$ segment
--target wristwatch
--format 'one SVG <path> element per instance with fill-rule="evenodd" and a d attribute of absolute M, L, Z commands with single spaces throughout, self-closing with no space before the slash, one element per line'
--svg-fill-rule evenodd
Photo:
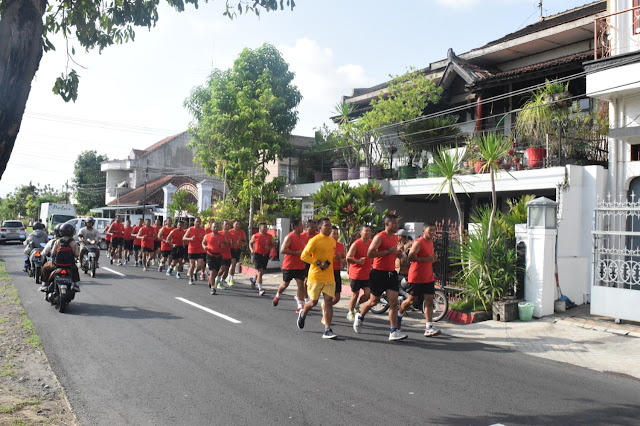
<path fill-rule="evenodd" d="M 317 262 L 316 260 L 316 265 L 319 266 L 323 265 L 322 264 L 322 262 L 318 260 Z"/>

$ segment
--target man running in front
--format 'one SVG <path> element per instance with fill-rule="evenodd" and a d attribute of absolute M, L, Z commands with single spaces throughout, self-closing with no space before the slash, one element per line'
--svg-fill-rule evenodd
<path fill-rule="evenodd" d="M 435 291 L 435 280 L 432 265 L 436 258 L 433 247 L 433 237 L 435 234 L 435 226 L 431 224 L 427 224 L 423 229 L 423 235 L 412 243 L 408 258 L 411 263 L 409 268 L 408 279 L 409 285 L 407 289 L 409 296 L 402 304 L 398 313 L 398 329 L 400 329 L 403 315 L 407 308 L 413 304 L 416 297 L 424 295 L 425 303 L 425 309 L 426 329 L 424 334 L 427 338 L 439 335 L 441 330 L 433 328 L 433 299 Z"/>
<path fill-rule="evenodd" d="M 284 255 L 284 259 L 282 265 L 283 282 L 279 287 L 276 295 L 273 300 L 273 306 L 277 306 L 280 298 L 282 294 L 290 284 L 291 280 L 295 280 L 297 285 L 297 300 L 303 300 L 305 296 L 304 285 L 305 263 L 301 260 L 300 256 L 303 250 L 304 246 L 300 235 L 303 229 L 303 225 L 301 219 L 294 219 L 292 222 L 293 230 L 284 238 L 280 252 Z"/>
<path fill-rule="evenodd" d="M 146 219 L 143 227 L 139 231 L 136 238 L 141 240 L 141 244 L 142 252 L 141 260 L 143 267 L 143 271 L 147 271 L 150 261 L 154 258 L 155 254 L 154 243 L 155 236 L 155 231 L 151 224 L 151 219 Z"/>
<path fill-rule="evenodd" d="M 398 252 L 397 241 L 398 220 L 396 215 L 388 214 L 385 217 L 385 230 L 377 234 L 373 239 L 367 253 L 368 257 L 373 258 L 373 267 L 370 274 L 370 285 L 371 297 L 362 307 L 361 313 L 357 314 L 353 326 L 355 332 L 359 333 L 366 313 L 380 300 L 381 295 L 385 292 L 389 306 L 389 314 L 390 330 L 389 341 L 395 341 L 404 339 L 408 336 L 397 329 L 398 309 L 397 303 L 398 297 L 398 280 L 395 268 L 395 258 L 402 255 Z"/>
<path fill-rule="evenodd" d="M 333 298 L 335 294 L 335 284 L 332 264 L 333 264 L 335 256 L 336 243 L 335 239 L 331 237 L 332 228 L 330 219 L 326 218 L 321 218 L 321 224 L 320 233 L 309 241 L 305 247 L 301 255 L 301 259 L 305 262 L 311 265 L 309 272 L 307 283 L 307 291 L 310 299 L 299 312 L 297 323 L 298 329 L 303 329 L 305 324 L 306 315 L 317 303 L 322 293 L 325 307 L 324 314 L 324 333 L 322 337 L 328 339 L 333 339 L 338 336 L 332 331 L 331 326 L 333 314 Z"/>

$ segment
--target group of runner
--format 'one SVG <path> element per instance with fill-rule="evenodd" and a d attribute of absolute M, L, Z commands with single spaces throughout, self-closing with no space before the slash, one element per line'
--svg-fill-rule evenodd
<path fill-rule="evenodd" d="M 352 294 L 348 304 L 347 320 L 353 321 L 354 332 L 359 333 L 366 315 L 384 293 L 389 306 L 390 341 L 408 338 L 401 330 L 403 314 L 413 305 L 415 297 L 425 297 L 426 306 L 432 306 L 435 281 L 431 264 L 436 260 L 433 248 L 434 225 L 425 226 L 421 237 L 408 243 L 403 230 L 398 231 L 398 217 L 390 213 L 385 216 L 384 230 L 372 237 L 371 226 L 362 225 L 359 238 L 351 245 L 346 253 L 344 245 L 339 240 L 339 229 L 327 218 L 307 221 L 305 231 L 302 220 L 292 220 L 292 230 L 283 240 L 279 252 L 285 256 L 282 263 L 283 279 L 272 302 L 277 307 L 283 293 L 292 281 L 296 281 L 297 326 L 304 329 L 306 316 L 322 297 L 324 338 L 332 339 L 337 336 L 332 330 L 333 306 L 339 301 L 342 287 L 341 270 L 347 266 Z M 239 221 L 209 221 L 209 227 L 203 227 L 201 218 L 195 218 L 189 227 L 180 219 L 174 228 L 171 218 L 151 224 L 151 219 L 141 220 L 133 227 L 128 219 L 124 224 L 118 216 L 107 229 L 108 256 L 119 265 L 127 263 L 133 253 L 135 266 L 142 266 L 145 271 L 155 262 L 160 273 L 167 266 L 166 275 L 171 276 L 175 270 L 175 277 L 180 279 L 184 264 L 188 262 L 189 285 L 199 278 L 207 281 L 212 295 L 219 289 L 234 285 L 234 277 L 246 236 Z M 257 274 L 250 278 L 251 288 L 258 287 L 258 295 L 264 296 L 263 278 L 275 242 L 266 223 L 260 223 L 258 232 L 251 236 L 249 247 Z M 406 274 L 409 297 L 398 307 L 399 273 Z M 441 333 L 433 327 L 432 309 L 425 309 L 426 325 L 425 336 L 430 337 Z"/>

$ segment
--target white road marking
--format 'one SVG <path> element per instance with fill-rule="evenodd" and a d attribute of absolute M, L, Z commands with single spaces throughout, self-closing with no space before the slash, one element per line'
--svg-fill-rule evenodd
<path fill-rule="evenodd" d="M 241 324 L 241 321 L 239 321 L 235 319 L 206 307 L 200 305 L 188 300 L 181 297 L 176 297 L 176 299 L 183 302 L 188 304 L 219 317 L 226 320 L 236 324 Z"/>
<path fill-rule="evenodd" d="M 118 272 L 112 269 L 105 267 L 100 268 L 102 269 L 115 274 L 121 276 L 126 276 L 125 274 Z"/>

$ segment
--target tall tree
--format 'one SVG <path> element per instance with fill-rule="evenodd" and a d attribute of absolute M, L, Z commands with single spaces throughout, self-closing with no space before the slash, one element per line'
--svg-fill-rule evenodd
<path fill-rule="evenodd" d="M 275 47 L 266 44 L 257 49 L 244 49 L 234 63 L 232 68 L 224 71 L 215 69 L 205 85 L 195 88 L 184 104 L 194 117 L 189 130 L 194 136 L 192 147 L 196 149 L 195 158 L 207 172 L 225 177 L 230 183 L 230 195 L 249 200 L 249 231 L 252 226 L 255 199 L 260 197 L 267 172 L 264 165 L 284 156 L 289 148 L 291 133 L 298 121 L 297 107 L 301 99 L 300 91 L 293 84 L 294 74 Z"/>
<path fill-rule="evenodd" d="M 150 29 L 157 21 L 159 0 L 97 0 L 93 1 L 29 0 L 0 0 L 0 178 L 4 173 L 18 134 L 32 82 L 44 52 L 56 49 L 49 37 L 58 33 L 65 37 L 69 57 L 75 55 L 75 47 L 69 45 L 69 38 L 73 38 L 86 50 L 97 48 L 101 51 L 107 46 L 127 42 L 135 38 L 134 27 L 146 27 Z M 271 10 L 284 9 L 283 0 L 236 0 L 227 0 L 224 15 L 232 19 L 240 14 L 253 12 L 259 15 L 261 10 Z M 74 69 L 66 69 L 62 76 L 56 79 L 53 89 L 54 93 L 58 94 L 66 101 L 77 99 L 79 76 Z M 182 12 L 186 2 L 198 7 L 198 0 L 167 0 L 167 4 Z M 286 5 L 292 9 L 295 5 L 294 0 L 286 0 Z"/>
<path fill-rule="evenodd" d="M 77 158 L 74 164 L 74 177 L 73 181 L 75 188 L 75 196 L 78 202 L 80 211 L 86 211 L 99 206 L 104 205 L 105 194 L 106 178 L 106 173 L 101 171 L 101 163 L 108 160 L 107 155 L 98 155 L 96 151 L 83 151 Z"/>

